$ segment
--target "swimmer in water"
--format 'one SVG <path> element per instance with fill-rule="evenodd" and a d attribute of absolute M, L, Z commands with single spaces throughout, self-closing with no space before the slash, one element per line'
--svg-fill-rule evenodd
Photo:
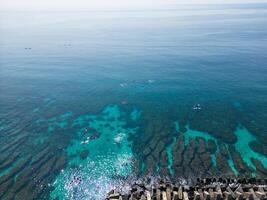
<path fill-rule="evenodd" d="M 201 110 L 201 108 L 200 104 L 196 104 L 193 108 L 195 110 Z"/>

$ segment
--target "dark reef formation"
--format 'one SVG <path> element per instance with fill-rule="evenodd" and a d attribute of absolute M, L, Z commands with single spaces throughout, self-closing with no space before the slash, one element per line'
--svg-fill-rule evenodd
<path fill-rule="evenodd" d="M 139 127 L 138 132 L 128 137 L 134 156 L 134 173 L 140 178 L 148 175 L 168 177 L 173 181 L 179 179 L 194 180 L 198 177 L 246 177 L 267 178 L 267 172 L 266 166 L 259 158 L 251 157 L 248 163 L 235 146 L 237 139 L 235 131 L 238 126 L 242 125 L 255 136 L 255 140 L 249 143 L 250 149 L 266 157 L 267 153 L 266 116 L 253 110 L 249 111 L 251 105 L 243 103 L 243 108 L 236 108 L 230 104 L 218 102 L 206 103 L 201 103 L 202 110 L 192 110 L 191 106 L 185 105 L 177 106 L 170 103 L 168 108 L 161 110 L 153 105 L 143 108 L 141 118 L 137 120 L 132 120 L 129 114 L 132 109 L 131 105 L 122 106 L 126 114 L 120 116 L 128 122 L 124 126 L 131 127 Z M 65 167 L 69 160 L 64 151 L 72 139 L 80 128 L 90 128 L 82 124 L 78 127 L 72 126 L 74 117 L 51 117 L 56 115 L 54 109 L 45 115 L 38 123 L 28 123 L 36 120 L 21 117 L 19 122 L 13 122 L 2 120 L 1 124 L 13 124 L 0 130 L 0 199 L 10 200 L 39 199 L 49 199 L 49 194 L 53 189 L 53 183 L 57 174 Z M 211 138 L 198 137 L 186 137 L 187 128 L 207 133 Z M 81 149 L 76 156 L 81 160 L 86 160 L 93 152 Z M 96 132 L 88 140 L 97 140 L 99 136 Z M 256 107 L 260 110 L 266 109 L 266 105 Z M 178 131 L 174 123 L 179 122 Z M 107 139 L 113 142 L 113 137 Z M 102 107 L 98 108 L 101 112 Z M 39 139 L 44 141 L 34 140 Z"/>
<path fill-rule="evenodd" d="M 230 158 L 233 162 L 234 167 L 240 176 L 251 177 L 253 171 L 244 161 L 240 154 L 232 144 L 227 149 L 224 143 L 218 143 L 218 148 L 213 140 L 206 141 L 200 137 L 194 139 L 190 137 L 189 142 L 186 146 L 184 137 L 182 133 L 180 133 L 172 147 L 171 151 L 173 156 L 173 162 L 171 168 L 176 176 L 181 176 L 181 178 L 203 177 L 208 176 L 234 176 L 236 175 L 232 167 L 229 163 Z M 152 174 L 167 175 L 172 177 L 172 173 L 168 169 L 169 158 L 166 152 L 166 139 L 165 135 L 155 134 L 152 137 L 153 139 L 145 141 L 143 151 L 139 150 L 139 155 L 144 156 L 139 160 L 144 160 L 145 166 L 143 173 L 145 175 Z M 259 177 L 267 177 L 267 170 L 260 161 L 254 158 L 252 161 L 256 167 L 256 175 Z M 158 165 L 158 170 L 154 169 Z M 159 139 L 154 139 L 156 136 Z"/>
<path fill-rule="evenodd" d="M 157 109 L 158 113 L 152 110 L 150 104 L 142 108 L 143 112 L 140 121 L 138 134 L 129 138 L 133 143 L 132 148 L 137 159 L 135 163 L 135 172 L 141 177 L 145 175 L 160 175 L 167 176 L 174 180 L 176 177 L 185 178 L 215 176 L 229 176 L 265 178 L 267 174 L 266 164 L 258 157 L 242 154 L 247 149 L 237 149 L 236 144 L 239 142 L 237 136 L 236 131 L 240 125 L 244 127 L 256 138 L 250 142 L 248 148 L 252 151 L 257 153 L 263 156 L 267 156 L 266 133 L 266 123 L 263 122 L 264 116 L 256 117 L 259 113 L 254 110 L 247 114 L 247 111 L 253 106 L 248 103 L 243 102 L 237 105 L 224 100 L 222 101 L 214 101 L 200 102 L 201 109 L 196 110 L 192 109 L 192 105 L 183 105 L 176 107 L 170 103 L 168 106 Z M 187 129 L 195 130 L 209 135 L 209 137 L 203 137 L 199 136 L 186 138 Z M 179 123 L 178 131 L 175 125 L 175 120 Z M 267 109 L 258 104 L 259 109 Z"/>
<path fill-rule="evenodd" d="M 139 158 L 137 162 L 136 172 L 139 173 L 148 174 L 160 171 L 159 172 L 166 175 L 168 174 L 168 159 L 166 151 L 166 146 L 171 143 L 172 137 L 175 133 L 175 129 L 171 122 L 167 118 L 162 122 L 162 118 L 155 115 L 155 117 L 151 119 L 145 119 L 144 117 L 143 123 L 148 125 L 144 126 L 144 128 L 142 133 L 133 139 L 134 141 L 133 145 L 133 149 Z M 146 168 L 142 169 L 142 165 L 145 163 Z M 150 120 L 148 124 L 147 120 Z"/>
<path fill-rule="evenodd" d="M 44 195 L 47 194 L 52 190 L 52 186 L 50 184 L 53 180 L 55 175 L 59 173 L 61 169 L 63 169 L 66 164 L 66 157 L 58 154 L 58 149 L 53 149 L 49 146 L 45 147 L 34 156 L 23 156 L 13 152 L 16 148 L 20 149 L 19 145 L 23 143 L 24 139 L 22 138 L 14 142 L 8 143 L 4 146 L 2 146 L 1 150 L 3 149 L 7 152 L 7 156 L 3 157 L 1 155 L 0 168 L 5 168 L 9 165 L 13 165 L 9 172 L 4 175 L 0 177 L 0 199 L 10 200 L 14 199 L 18 200 L 33 199 L 46 199 L 49 197 Z M 14 166 L 14 162 L 16 163 Z"/>

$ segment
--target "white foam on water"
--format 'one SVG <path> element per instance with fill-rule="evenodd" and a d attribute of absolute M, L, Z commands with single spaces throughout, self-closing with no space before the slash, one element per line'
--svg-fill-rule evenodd
<path fill-rule="evenodd" d="M 156 81 L 152 79 L 150 79 L 149 78 L 148 83 L 154 83 Z"/>
<path fill-rule="evenodd" d="M 74 121 L 75 125 L 82 125 L 77 131 L 77 137 L 72 140 L 66 151 L 70 159 L 69 164 L 65 170 L 58 176 L 54 185 L 55 189 L 51 194 L 52 199 L 57 197 L 61 200 L 69 199 L 72 200 L 100 200 L 105 199 L 107 193 L 111 190 L 117 187 L 125 188 L 129 181 L 129 176 L 132 172 L 133 158 L 131 147 L 131 143 L 127 139 L 128 135 L 135 132 L 137 128 L 125 128 L 126 123 L 127 122 L 120 118 L 122 114 L 118 106 L 109 106 L 105 108 L 100 116 L 90 115 L 81 116 Z M 84 128 L 84 126 L 92 128 L 99 134 L 99 137 L 89 141 L 88 136 L 79 134 Z M 79 155 L 82 150 L 86 150 L 89 152 L 88 157 L 84 159 L 80 159 Z M 73 177 L 81 177 L 81 182 L 77 181 L 73 183 Z M 73 164 L 76 167 L 72 167 Z"/>
<path fill-rule="evenodd" d="M 127 83 L 120 83 L 120 87 L 124 88 L 125 87 L 127 86 Z"/>
<path fill-rule="evenodd" d="M 121 133 L 117 134 L 114 138 L 114 140 L 116 143 L 120 143 L 125 139 L 126 135 L 125 133 Z"/>
<path fill-rule="evenodd" d="M 58 195 L 60 199 L 77 200 L 103 200 L 106 196 L 109 191 L 120 188 L 120 191 L 124 192 L 128 192 L 133 182 L 131 178 L 126 180 L 121 177 L 116 177 L 114 171 L 122 170 L 123 166 L 113 165 L 116 163 L 112 163 L 110 159 L 105 159 L 101 161 L 101 166 L 99 166 L 99 163 L 91 162 L 86 165 L 84 165 L 77 169 L 72 169 L 66 170 L 60 174 L 60 178 L 55 181 L 54 185 L 63 185 L 63 187 L 57 189 L 52 196 L 56 197 Z M 117 159 L 123 163 L 130 163 L 130 158 L 126 156 L 122 156 Z M 81 183 L 73 183 L 73 177 L 81 177 Z"/>

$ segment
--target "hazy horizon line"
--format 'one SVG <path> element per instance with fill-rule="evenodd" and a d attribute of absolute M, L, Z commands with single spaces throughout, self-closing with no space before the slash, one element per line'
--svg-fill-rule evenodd
<path fill-rule="evenodd" d="M 142 7 L 138 4 L 134 7 L 129 8 L 125 6 L 121 7 L 117 6 L 107 7 L 100 8 L 99 6 L 89 8 L 87 7 L 83 7 L 76 4 L 73 8 L 67 7 L 52 7 L 54 6 L 38 8 L 39 7 L 33 7 L 29 8 L 21 7 L 19 8 L 15 7 L 9 8 L 11 7 L 1 7 L 0 10 L 3 11 L 30 11 L 34 12 L 43 11 L 130 11 L 147 10 L 151 9 L 151 11 L 154 10 L 164 10 L 162 9 L 171 10 L 175 10 L 180 8 L 178 7 L 185 7 L 183 8 L 190 7 L 194 8 L 201 7 L 210 6 L 216 9 L 216 7 L 223 6 L 249 6 L 256 5 L 254 6 L 261 5 L 267 5 L 267 1 L 260 1 L 256 2 L 228 2 L 212 3 L 208 2 L 204 3 L 172 3 L 168 4 L 152 5 L 153 6 L 146 5 Z M 177 6 L 172 8 L 168 8 L 168 6 Z M 165 6 L 165 8 L 164 8 L 160 6 Z"/>

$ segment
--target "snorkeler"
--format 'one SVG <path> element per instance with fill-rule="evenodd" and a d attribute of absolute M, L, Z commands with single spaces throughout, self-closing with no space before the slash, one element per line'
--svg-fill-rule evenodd
<path fill-rule="evenodd" d="M 201 110 L 201 108 L 200 104 L 197 104 L 193 106 L 193 109 L 196 110 Z"/>

